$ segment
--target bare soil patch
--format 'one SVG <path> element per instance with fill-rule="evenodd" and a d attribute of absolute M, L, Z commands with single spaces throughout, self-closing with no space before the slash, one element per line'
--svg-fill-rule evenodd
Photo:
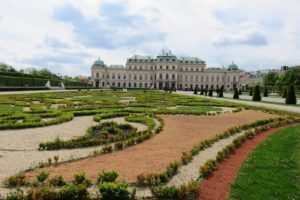
<path fill-rule="evenodd" d="M 279 128 L 273 128 L 260 134 L 256 136 L 251 140 L 248 140 L 240 147 L 230 156 L 219 164 L 217 169 L 209 178 L 202 181 L 199 188 L 198 193 L 198 199 L 205 200 L 222 200 L 229 195 L 230 190 L 230 186 L 233 182 L 243 162 L 251 151 L 252 151 L 262 142 L 269 136 L 278 130 L 286 128 L 293 125 L 284 126 Z"/>
<path fill-rule="evenodd" d="M 211 138 L 215 135 L 224 131 L 231 127 L 248 123 L 261 119 L 273 117 L 276 116 L 258 111 L 246 110 L 236 113 L 226 114 L 214 116 L 173 115 L 161 115 L 165 122 L 164 130 L 159 134 L 148 140 L 142 143 L 126 149 L 113 153 L 85 159 L 64 164 L 55 167 L 51 167 L 44 169 L 50 172 L 51 176 L 61 174 L 68 180 L 70 180 L 74 174 L 81 171 L 85 172 L 88 178 L 95 180 L 98 173 L 104 170 L 115 170 L 119 172 L 120 176 L 119 180 L 124 180 L 130 182 L 135 182 L 137 175 L 142 173 L 145 174 L 156 173 L 164 171 L 169 163 L 175 160 L 180 160 L 183 151 L 189 151 L 193 146 L 201 141 Z M 35 176 L 36 171 L 32 171 L 27 174 L 27 177 L 31 178 Z"/>

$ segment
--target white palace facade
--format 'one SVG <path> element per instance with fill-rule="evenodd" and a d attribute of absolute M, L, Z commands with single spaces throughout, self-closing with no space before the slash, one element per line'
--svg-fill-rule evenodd
<path fill-rule="evenodd" d="M 107 66 L 100 58 L 94 62 L 91 69 L 93 86 L 101 88 L 149 88 L 158 89 L 171 88 L 179 90 L 192 90 L 196 87 L 211 88 L 216 89 L 222 86 L 228 90 L 233 89 L 234 86 L 239 86 L 240 78 L 240 72 L 237 66 L 233 63 L 226 68 L 206 68 L 206 62 L 196 57 L 177 57 L 169 51 L 163 51 L 155 58 L 148 56 L 135 55 L 127 59 L 126 66 L 116 65 Z"/>

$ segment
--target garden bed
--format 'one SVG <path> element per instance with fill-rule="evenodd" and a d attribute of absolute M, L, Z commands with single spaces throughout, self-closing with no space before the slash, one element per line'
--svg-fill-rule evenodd
<path fill-rule="evenodd" d="M 237 113 L 222 115 L 211 116 L 175 115 L 161 115 L 165 123 L 164 130 L 158 135 L 149 140 L 135 146 L 127 148 L 121 151 L 69 163 L 68 163 L 55 167 L 46 168 L 50 173 L 50 177 L 61 173 L 67 180 L 71 179 L 73 174 L 80 171 L 84 171 L 88 177 L 95 181 L 97 174 L 103 170 L 117 170 L 120 174 L 120 180 L 124 180 L 130 182 L 135 182 L 137 175 L 143 174 L 158 173 L 164 171 L 169 163 L 175 160 L 180 160 L 182 152 L 190 150 L 192 146 L 200 142 L 211 138 L 217 134 L 222 132 L 231 127 L 257 121 L 255 120 L 270 118 L 270 117 L 276 116 L 258 111 L 245 110 Z M 32 171 L 27 174 L 29 178 L 35 176 L 36 171 Z"/>

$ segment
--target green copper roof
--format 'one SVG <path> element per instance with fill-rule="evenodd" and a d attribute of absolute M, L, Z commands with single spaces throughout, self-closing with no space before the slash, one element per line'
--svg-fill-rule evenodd
<path fill-rule="evenodd" d="M 200 59 L 196 57 L 180 57 L 179 60 L 183 62 L 194 63 L 203 63 L 205 62 Z"/>
<path fill-rule="evenodd" d="M 135 55 L 131 57 L 128 59 L 139 60 L 143 60 L 154 59 L 150 56 L 145 56 L 139 55 Z"/>
<path fill-rule="evenodd" d="M 99 57 L 95 62 L 94 60 L 93 67 L 105 67 L 105 65 L 104 61 L 102 61 Z"/>
<path fill-rule="evenodd" d="M 176 61 L 177 57 L 173 54 L 172 53 L 169 49 L 169 51 L 166 51 L 162 50 L 161 55 L 160 53 L 157 57 L 157 59 L 167 59 L 174 60 L 175 59 Z"/>
<path fill-rule="evenodd" d="M 238 66 L 236 64 L 235 65 L 233 61 L 232 64 L 231 63 L 228 67 L 228 70 L 231 71 L 238 70 Z"/>

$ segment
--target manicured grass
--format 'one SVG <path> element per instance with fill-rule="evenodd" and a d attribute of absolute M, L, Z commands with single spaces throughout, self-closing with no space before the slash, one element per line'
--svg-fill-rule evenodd
<path fill-rule="evenodd" d="M 283 200 L 294 199 L 292 200 L 300 199 L 300 125 L 291 127 L 282 130 L 272 135 L 247 157 L 242 166 L 235 181 L 231 187 L 230 195 L 230 199 L 256 200 L 260 199 L 267 200 Z"/>

